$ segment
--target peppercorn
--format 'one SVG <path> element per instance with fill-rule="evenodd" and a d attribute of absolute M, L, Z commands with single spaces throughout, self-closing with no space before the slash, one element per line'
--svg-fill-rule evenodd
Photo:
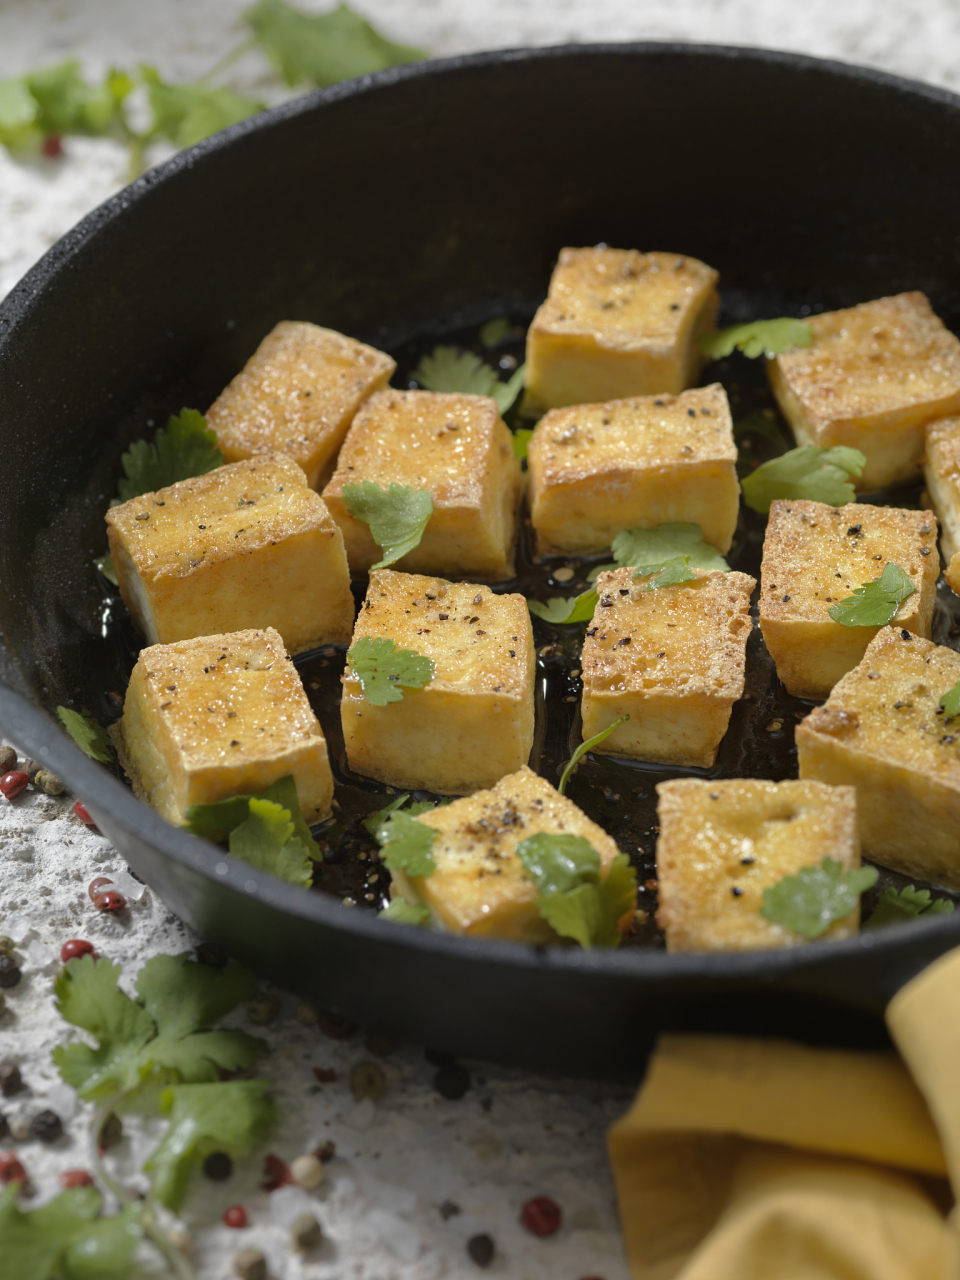
<path fill-rule="evenodd" d="M 297 1022 L 303 1025 L 315 1025 L 318 1020 L 318 1011 L 317 1006 L 308 1001 L 302 1000 L 298 1003 L 296 1015 Z"/>
<path fill-rule="evenodd" d="M 336 1144 L 331 1140 L 327 1140 L 314 1150 L 313 1154 L 324 1164 L 330 1162 L 336 1156 Z"/>
<path fill-rule="evenodd" d="M 6 999 L 2 992 L 0 992 L 0 1016 L 1 1018 L 6 1009 Z"/>
<path fill-rule="evenodd" d="M 24 1167 L 14 1152 L 0 1153 L 0 1185 L 6 1185 L 16 1182 L 24 1185 L 28 1184 L 28 1176 Z"/>
<path fill-rule="evenodd" d="M 4 956 L 11 955 L 16 948 L 16 945 L 12 939 L 4 935 L 0 935 L 0 956 Z"/>
<path fill-rule="evenodd" d="M 52 796 L 58 796 L 64 793 L 65 787 L 58 777 L 50 771 L 45 769 L 42 769 L 38 771 L 34 780 L 36 785 L 46 794 Z"/>
<path fill-rule="evenodd" d="M 0 746 L 0 775 L 2 775 L 16 770 L 18 761 L 17 753 L 13 747 L 9 746 Z"/>
<path fill-rule="evenodd" d="M 315 1189 L 322 1182 L 325 1175 L 323 1165 L 318 1157 L 313 1154 L 304 1154 L 294 1159 L 290 1166 L 291 1179 L 295 1184 L 308 1191 Z"/>
<path fill-rule="evenodd" d="M 396 1039 L 384 1033 L 368 1032 L 364 1039 L 364 1048 L 376 1057 L 385 1057 L 395 1051 L 398 1046 Z"/>
<path fill-rule="evenodd" d="M 248 1224 L 248 1217 L 245 1208 L 239 1204 L 228 1208 L 223 1215 L 223 1222 L 227 1227 L 235 1229 L 244 1229 Z"/>
<path fill-rule="evenodd" d="M 113 883 L 109 877 L 103 876 L 93 878 L 88 887 L 88 895 L 92 901 L 102 892 L 106 890 Z"/>
<path fill-rule="evenodd" d="M 383 1070 L 376 1064 L 371 1062 L 363 1061 L 354 1065 L 351 1070 L 349 1079 L 351 1092 L 355 1100 L 359 1101 L 369 1098 L 375 1101 L 382 1097 L 386 1089 L 387 1082 Z"/>
<path fill-rule="evenodd" d="M 123 1137 L 123 1128 L 121 1118 L 114 1112 L 110 1112 L 105 1119 L 101 1127 L 98 1137 L 98 1147 L 101 1153 L 119 1144 Z"/>
<path fill-rule="evenodd" d="M 280 1001 L 277 996 L 270 994 L 260 994 L 247 1003 L 247 1015 L 250 1021 L 259 1026 L 265 1026 L 274 1022 L 278 1015 L 280 1008 Z"/>
<path fill-rule="evenodd" d="M 281 1158 L 269 1152 L 264 1158 L 263 1165 L 263 1174 L 264 1180 L 261 1185 L 265 1191 L 272 1192 L 290 1184 L 292 1180 L 289 1167 Z"/>
<path fill-rule="evenodd" d="M 293 1223 L 290 1230 L 291 1242 L 295 1249 L 305 1252 L 316 1248 L 321 1242 L 323 1238 L 322 1228 L 316 1218 L 311 1214 L 307 1213 L 299 1216 Z"/>
<path fill-rule="evenodd" d="M 562 1219 L 562 1212 L 559 1206 L 549 1197 L 535 1197 L 525 1203 L 522 1207 L 520 1215 L 520 1223 L 534 1235 L 545 1237 L 553 1234 L 559 1229 Z"/>
<path fill-rule="evenodd" d="M 358 1029 L 357 1024 L 332 1011 L 317 1009 L 317 1022 L 322 1032 L 331 1038 L 342 1040 L 352 1037 Z"/>
<path fill-rule="evenodd" d="M 214 1181 L 224 1181 L 230 1178 L 233 1171 L 233 1163 L 231 1157 L 226 1152 L 214 1152 L 205 1159 L 203 1166 L 203 1171 L 206 1177 Z"/>
<path fill-rule="evenodd" d="M 32 1117 L 29 1126 L 30 1136 L 46 1144 L 50 1144 L 58 1140 L 63 1135 L 63 1126 L 60 1118 L 53 1110 L 44 1109 Z"/>
<path fill-rule="evenodd" d="M 223 969 L 227 965 L 229 957 L 217 944 L 210 942 L 203 942 L 197 946 L 195 953 L 198 963 L 217 969 Z"/>
<path fill-rule="evenodd" d="M 96 953 L 93 944 L 86 940 L 80 939 L 72 939 L 63 944 L 60 955 L 61 961 L 65 964 L 71 960 L 86 955 L 93 955 L 96 959 Z"/>
<path fill-rule="evenodd" d="M 99 910 L 111 913 L 125 909 L 128 905 L 125 897 L 117 891 L 108 890 L 96 895 L 93 899 L 94 906 Z"/>
<path fill-rule="evenodd" d="M 463 1067 L 456 1063 L 450 1063 L 440 1067 L 434 1075 L 434 1087 L 441 1096 L 449 1100 L 460 1100 L 470 1088 L 471 1082 L 469 1072 Z"/>
<path fill-rule="evenodd" d="M 35 779 L 36 775 L 42 767 L 40 763 L 34 759 L 30 758 L 26 758 L 23 762 L 22 769 L 28 776 L 31 782 Z"/>
<path fill-rule="evenodd" d="M 25 791 L 29 783 L 29 779 L 27 773 L 21 770 L 14 770 L 0 776 L 0 792 L 9 800 L 13 800 Z"/>
<path fill-rule="evenodd" d="M 67 1189 L 90 1186 L 94 1185 L 94 1180 L 91 1174 L 85 1169 L 72 1169 L 63 1171 L 57 1177 L 58 1184 Z"/>
<path fill-rule="evenodd" d="M 495 1245 L 492 1237 L 484 1233 L 471 1237 L 467 1243 L 467 1252 L 473 1262 L 479 1267 L 484 1268 L 488 1267 L 494 1258 L 495 1250 Z"/>
<path fill-rule="evenodd" d="M 22 1087 L 22 1080 L 20 1071 L 17 1065 L 7 1060 L 0 1062 L 0 1093 L 4 1096 L 11 1096 L 17 1093 Z"/>
<path fill-rule="evenodd" d="M 248 1248 L 241 1251 L 234 1259 L 234 1271 L 241 1280 L 267 1280 L 268 1275 L 266 1260 L 263 1254 L 259 1250 Z"/>
<path fill-rule="evenodd" d="M 77 801 L 74 806 L 74 811 L 77 817 L 87 826 L 95 826 L 96 824 L 88 809 L 81 801 Z"/>
<path fill-rule="evenodd" d="M 11 956 L 1 956 L 0 961 L 0 988 L 7 989 L 14 987 L 20 982 L 22 974 L 19 966 Z"/>

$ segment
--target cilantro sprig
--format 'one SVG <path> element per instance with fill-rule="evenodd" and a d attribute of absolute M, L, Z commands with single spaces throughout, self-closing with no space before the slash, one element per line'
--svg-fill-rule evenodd
<path fill-rule="evenodd" d="M 813 340 L 813 329 L 807 322 L 789 317 L 767 320 L 750 322 L 708 332 L 699 337 L 699 346 L 702 354 L 711 360 L 717 360 L 730 355 L 736 348 L 750 359 L 763 355 L 770 358 L 796 348 L 810 346 Z"/>
<path fill-rule="evenodd" d="M 890 925 L 921 917 L 925 918 L 952 913 L 956 907 L 953 902 L 945 898 L 933 898 L 929 890 L 912 885 L 908 885 L 899 890 L 888 888 L 880 897 L 875 909 L 864 925 L 863 929 L 871 929 Z"/>
<path fill-rule="evenodd" d="M 422 357 L 412 376 L 422 387 L 435 392 L 455 392 L 488 396 L 494 399 L 502 415 L 515 403 L 524 385 L 525 365 L 521 364 L 506 383 L 501 381 L 496 371 L 476 354 L 451 346 L 439 345 L 429 354 Z"/>
<path fill-rule="evenodd" d="M 151 126 L 141 145 L 145 145 L 160 136 L 181 148 L 190 146 L 213 134 L 265 109 L 266 103 L 239 94 L 226 87 L 212 87 L 203 81 L 177 84 L 166 81 L 155 67 L 145 64 L 140 67 L 141 78 L 146 86 L 153 117 Z"/>
<path fill-rule="evenodd" d="M 353 674 L 360 682 L 364 697 L 374 705 L 379 706 L 402 700 L 404 688 L 419 689 L 432 680 L 435 670 L 433 661 L 414 650 L 399 648 L 394 640 L 387 638 L 361 637 L 353 645 L 346 655 Z"/>
<path fill-rule="evenodd" d="M 102 763 L 109 764 L 113 761 L 114 749 L 107 731 L 85 707 L 80 713 L 59 704 L 56 709 L 59 718 L 76 745 L 91 758 Z"/>
<path fill-rule="evenodd" d="M 533 429 L 527 428 L 518 428 L 512 433 L 513 449 L 515 456 L 522 461 L 526 460 L 528 456 L 529 444 L 533 434 Z"/>
<path fill-rule="evenodd" d="M 439 834 L 438 830 L 418 821 L 414 812 L 389 806 L 365 822 L 381 848 L 381 860 L 392 871 L 399 871 L 411 876 L 428 877 L 437 869 L 431 853 L 433 844 Z M 425 811 L 421 806 L 419 812 Z"/>
<path fill-rule="evenodd" d="M 139 1203 L 131 1204 L 114 1216 L 100 1217 L 104 1199 L 92 1185 L 66 1190 L 38 1209 L 24 1212 L 16 1203 L 20 1185 L 15 1183 L 0 1191 L 0 1253 L 6 1274 L 19 1280 L 47 1280 L 53 1274 L 71 1280 L 127 1280 L 135 1251 L 143 1232 L 143 1209 Z"/>
<path fill-rule="evenodd" d="M 359 483 L 348 484 L 343 487 L 342 496 L 350 516 L 369 525 L 372 537 L 385 555 L 371 567 L 378 570 L 390 565 L 418 546 L 433 512 L 431 491 L 393 483 L 384 488 L 374 482 L 366 480 Z"/>
<path fill-rule="evenodd" d="M 184 408 L 179 415 L 171 415 L 165 428 L 158 429 L 152 441 L 141 439 L 133 443 L 120 460 L 126 477 L 118 483 L 118 501 L 125 502 L 144 493 L 149 493 L 186 479 L 202 475 L 224 464 L 224 457 L 218 445 L 216 433 L 208 427 L 204 416 L 196 410 Z"/>
<path fill-rule="evenodd" d="M 694 568 L 729 571 L 729 565 L 717 549 L 704 541 L 701 527 L 695 523 L 676 522 L 660 524 L 653 529 L 636 528 L 620 532 L 613 540 L 612 553 L 617 565 L 634 567 L 634 579 L 656 573 L 657 579 L 647 588 L 694 580 L 695 575 L 689 571 Z"/>
<path fill-rule="evenodd" d="M 617 854 L 610 864 L 606 877 L 602 876 L 600 856 L 584 837 L 558 833 L 539 833 L 518 843 L 516 851 L 526 873 L 540 892 L 536 903 L 538 912 L 560 936 L 572 938 L 587 950 L 595 946 L 616 947 L 622 938 L 617 922 L 636 905 L 636 876 L 625 855 Z"/>
<path fill-rule="evenodd" d="M 829 609 L 828 614 L 835 621 L 844 626 L 884 626 L 893 620 L 902 604 L 916 590 L 910 578 L 901 567 L 891 562 L 886 565 L 880 577 L 854 589 L 852 595 Z"/>
<path fill-rule="evenodd" d="M 855 501 L 856 492 L 850 477 L 860 477 L 867 460 L 861 451 L 845 446 L 837 446 L 827 449 L 809 445 L 793 449 L 762 464 L 741 479 L 741 487 L 745 503 L 754 510 L 763 514 L 768 513 L 772 501 L 778 499 L 803 499 L 819 501 L 832 506 L 840 506 Z"/>
<path fill-rule="evenodd" d="M 528 608 L 531 613 L 554 625 L 562 625 L 585 622 L 591 620 L 599 598 L 596 590 L 590 589 L 574 597 L 554 597 L 545 602 L 534 600 L 528 600 Z"/>
<path fill-rule="evenodd" d="M 388 905 L 378 913 L 379 918 L 389 920 L 396 923 L 418 926 L 427 925 L 432 915 L 430 908 L 422 904 L 412 903 L 403 897 L 398 895 L 392 899 Z"/>
<path fill-rule="evenodd" d="M 626 722 L 630 717 L 628 712 L 614 721 L 608 726 L 590 738 L 584 741 L 577 747 L 563 771 L 557 789 L 559 794 L 564 795 L 570 777 L 585 754 L 605 740 L 620 725 Z"/>
<path fill-rule="evenodd" d="M 833 923 L 847 916 L 857 906 L 861 894 L 876 882 L 879 874 L 874 867 L 866 866 L 845 873 L 842 862 L 827 856 L 819 865 L 803 868 L 794 875 L 788 875 L 763 891 L 763 902 L 758 911 L 764 918 L 812 941 L 825 933 Z"/>

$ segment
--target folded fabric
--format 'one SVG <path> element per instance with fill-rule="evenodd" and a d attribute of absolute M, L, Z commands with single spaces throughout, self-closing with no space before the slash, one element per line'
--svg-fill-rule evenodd
<path fill-rule="evenodd" d="M 952 1201 L 948 1176 L 960 1187 L 960 949 L 930 966 L 892 1000 L 886 1020 L 901 1054 L 817 1049 L 785 1042 L 710 1036 L 669 1035 L 660 1039 L 634 1106 L 609 1132 L 609 1150 L 617 1187 L 624 1238 L 634 1280 L 960 1280 L 958 1233 L 946 1216 Z"/>

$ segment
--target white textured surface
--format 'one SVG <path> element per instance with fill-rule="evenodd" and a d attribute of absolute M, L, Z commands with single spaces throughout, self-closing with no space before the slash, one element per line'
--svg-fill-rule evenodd
<path fill-rule="evenodd" d="M 265 1031 L 273 1050 L 263 1069 L 274 1080 L 282 1119 L 269 1147 L 288 1159 L 330 1137 L 339 1150 L 316 1194 L 257 1191 L 257 1162 L 249 1161 L 224 1185 L 197 1179 L 185 1211 L 202 1280 L 226 1278 L 235 1249 L 254 1242 L 268 1255 L 273 1280 L 313 1277 L 346 1280 L 414 1280 L 478 1275 L 464 1250 L 468 1236 L 484 1230 L 496 1238 L 498 1254 L 489 1274 L 528 1280 L 626 1279 L 604 1149 L 604 1130 L 629 1099 L 627 1091 L 533 1077 L 472 1064 L 473 1088 L 460 1102 L 445 1101 L 432 1089 L 433 1070 L 416 1048 L 402 1048 L 382 1062 L 389 1088 L 379 1103 L 353 1103 L 347 1082 L 350 1066 L 368 1056 L 360 1038 L 336 1042 L 294 1019 L 294 1002 L 285 996 L 279 1020 Z M 960 80 L 960 6 L 950 0 L 927 0 L 922 9 L 876 0 L 549 0 L 366 0 L 359 6 L 390 35 L 441 54 L 530 43 L 651 38 L 765 45 L 868 63 L 954 88 Z M 52 988 L 62 941 L 85 936 L 130 975 L 152 954 L 181 951 L 195 942 L 148 889 L 120 920 L 93 910 L 85 889 L 93 876 L 123 869 L 106 841 L 83 828 L 67 803 L 35 795 L 0 802 L 0 932 L 18 936 L 24 980 L 7 994 L 8 1013 L 0 1017 L 0 1056 L 19 1060 L 28 1089 L 0 1105 L 14 1120 L 50 1104 L 68 1121 L 68 1135 L 52 1148 L 24 1143 L 19 1151 L 37 1187 L 37 1203 L 55 1193 L 57 1170 L 85 1165 L 85 1112 L 58 1081 L 48 1055 L 65 1031 L 53 1009 Z M 236 22 L 245 0 L 0 0 L 0 78 L 67 56 L 78 55 L 89 73 L 100 74 L 108 65 L 150 60 L 173 79 L 201 75 L 242 37 Z M 123 184 L 127 155 L 110 140 L 67 140 L 63 161 L 14 162 L 0 148 L 0 295 L 75 221 Z M 551 1194 L 563 1207 L 566 1221 L 558 1237 L 543 1242 L 523 1232 L 516 1220 L 521 1202 L 535 1194 Z M 308 1201 L 315 1204 L 328 1241 L 306 1263 L 287 1249 L 286 1226 Z M 234 87 L 275 101 L 262 61 L 250 54 L 234 69 Z M 226 1204 L 245 1203 L 253 1226 L 233 1233 L 218 1224 Z M 120 1161 L 141 1157 L 151 1135 L 135 1133 Z M 337 1081 L 317 1086 L 313 1066 L 335 1068 Z M 444 1220 L 437 1206 L 453 1200 L 463 1211 Z"/>

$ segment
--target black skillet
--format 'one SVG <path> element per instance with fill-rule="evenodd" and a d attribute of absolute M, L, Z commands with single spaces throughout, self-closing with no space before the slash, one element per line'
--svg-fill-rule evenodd
<path fill-rule="evenodd" d="M 447 333 L 475 343 L 478 324 L 505 311 L 523 324 L 542 297 L 559 247 L 605 243 L 688 252 L 720 268 L 725 320 L 799 314 L 921 288 L 953 329 L 960 325 L 960 98 L 872 71 L 759 50 L 651 44 L 513 51 L 428 63 L 345 84 L 273 110 L 175 157 L 99 208 L 55 246 L 0 307 L 0 632 L 0 723 L 9 736 L 67 780 L 135 870 L 189 923 L 274 980 L 360 1021 L 447 1051 L 565 1072 L 635 1071 L 658 1028 L 751 1030 L 831 1043 L 881 1043 L 880 1013 L 893 991 L 960 938 L 960 913 L 792 950 L 744 955 L 666 955 L 652 925 L 618 953 L 469 941 L 380 922 L 357 887 L 371 864 L 352 831 L 330 833 L 319 893 L 290 887 L 167 825 L 69 741 L 49 713 L 58 702 L 106 712 L 131 663 L 130 634 L 91 562 L 104 548 L 102 519 L 125 447 L 184 405 L 206 407 L 278 319 L 315 320 L 396 352 L 406 372 L 420 349 Z M 751 643 L 750 700 L 737 710 L 719 767 L 777 778 L 792 774 L 792 725 L 805 708 L 782 694 L 756 635 Z M 646 878 L 652 874 L 652 783 L 664 774 L 597 758 L 576 775 L 569 794 L 614 832 Z M 575 632 L 552 632 L 537 625 L 546 700 L 536 764 L 552 779 L 575 737 Z M 706 376 L 724 378 L 738 416 L 765 405 L 757 371 L 738 358 Z M 303 666 L 334 740 L 328 700 L 340 654 L 317 655 Z M 374 789 L 340 773 L 345 818 L 377 806 Z M 756 567 L 761 525 L 744 522 L 737 542 L 737 566 Z M 527 590 L 568 594 L 545 570 L 528 569 Z M 952 644 L 951 617 L 941 608 L 939 638 Z"/>

